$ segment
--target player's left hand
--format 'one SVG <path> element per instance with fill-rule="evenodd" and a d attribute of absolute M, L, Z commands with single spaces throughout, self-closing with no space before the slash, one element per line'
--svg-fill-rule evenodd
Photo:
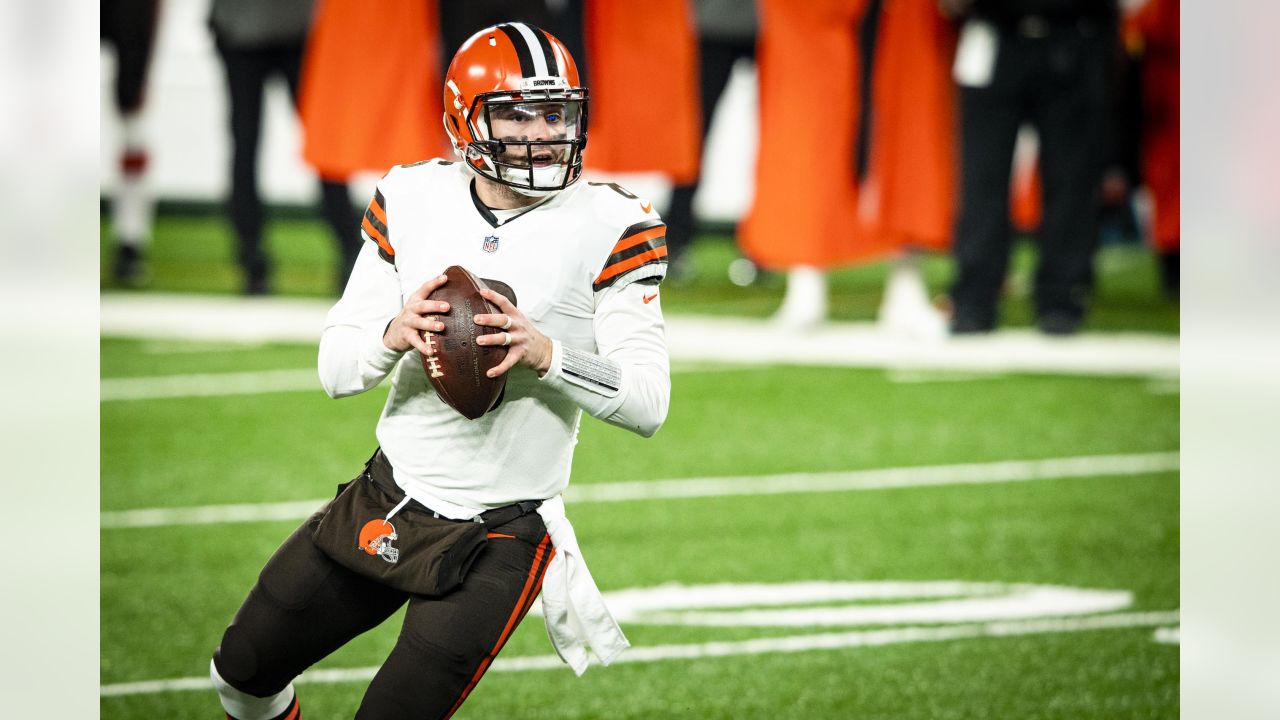
<path fill-rule="evenodd" d="M 472 319 L 476 325 L 497 328 L 504 332 L 480 336 L 475 342 L 484 346 L 508 345 L 506 357 L 501 363 L 487 372 L 488 377 L 497 377 L 505 373 L 518 363 L 534 369 L 541 377 L 550 366 L 552 354 L 552 341 L 539 331 L 529 319 L 504 296 L 489 289 L 481 289 L 481 295 L 501 309 L 502 314 L 476 314 Z"/>

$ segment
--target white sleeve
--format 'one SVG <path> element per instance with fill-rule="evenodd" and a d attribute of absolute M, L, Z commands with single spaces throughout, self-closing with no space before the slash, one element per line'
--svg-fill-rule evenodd
<path fill-rule="evenodd" d="M 593 322 L 598 354 L 567 347 L 553 338 L 553 354 L 549 368 L 541 379 L 565 394 L 592 416 L 646 437 L 654 435 L 666 418 L 670 395 L 670 369 L 657 285 L 629 282 L 612 286 L 600 293 Z"/>
<path fill-rule="evenodd" d="M 327 315 L 320 345 L 318 362 L 319 376 L 326 393 L 335 398 L 357 394 L 373 388 L 388 374 L 404 353 L 386 348 L 382 339 L 387 324 L 399 313 L 403 306 L 397 272 L 394 266 L 379 256 L 378 247 L 374 242 L 364 242 L 342 297 Z"/>

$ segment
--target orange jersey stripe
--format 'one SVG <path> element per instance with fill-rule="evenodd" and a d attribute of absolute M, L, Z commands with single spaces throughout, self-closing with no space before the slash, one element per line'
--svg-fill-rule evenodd
<path fill-rule="evenodd" d="M 372 225 L 366 216 L 362 221 L 362 227 L 365 231 L 379 246 L 385 253 L 391 256 L 395 256 L 395 251 L 385 237 Z"/>
<path fill-rule="evenodd" d="M 666 225 L 660 225 L 639 233 L 622 238 L 614 247 L 611 252 L 611 256 L 647 241 L 665 235 L 666 229 Z"/>
<path fill-rule="evenodd" d="M 388 226 L 385 209 L 381 207 L 376 197 L 369 203 L 369 208 L 375 216 L 384 226 Z"/>
<path fill-rule="evenodd" d="M 652 261 L 667 257 L 668 251 L 665 245 L 655 249 L 639 254 L 616 263 L 604 269 L 594 282 L 599 283 L 614 277 L 622 273 L 640 266 Z"/>

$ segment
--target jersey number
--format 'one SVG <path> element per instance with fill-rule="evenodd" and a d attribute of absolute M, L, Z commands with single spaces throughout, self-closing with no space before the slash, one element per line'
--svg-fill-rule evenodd
<path fill-rule="evenodd" d="M 597 186 L 606 186 L 628 199 L 640 199 L 635 195 L 616 183 L 612 182 L 590 182 L 589 180 L 588 185 Z"/>

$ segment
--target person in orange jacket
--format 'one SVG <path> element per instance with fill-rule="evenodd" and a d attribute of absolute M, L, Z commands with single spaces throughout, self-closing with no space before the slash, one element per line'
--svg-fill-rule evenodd
<path fill-rule="evenodd" d="M 441 154 L 448 146 L 441 121 L 441 69 L 437 7 L 433 0 L 380 0 L 374 13 L 368 3 L 355 0 L 318 0 L 303 60 L 299 93 L 299 109 L 303 130 L 302 156 L 327 185 L 340 186 L 346 204 L 346 182 L 358 172 L 383 172 L 389 167 Z M 353 216 L 342 237 L 339 289 L 344 285 L 360 246 L 358 222 Z"/>
<path fill-rule="evenodd" d="M 803 4 L 766 0 L 761 3 L 760 78 L 760 141 L 755 202 L 741 226 L 740 242 L 747 257 L 766 268 L 787 270 L 787 292 L 775 319 L 784 325 L 802 328 L 820 323 L 827 315 L 825 271 L 844 265 L 895 257 L 881 312 L 887 327 L 940 335 L 941 320 L 929 304 L 915 259 L 915 251 L 944 249 L 949 246 L 953 196 L 953 93 L 948 74 L 954 40 L 951 29 L 930 0 L 822 0 Z"/>
<path fill-rule="evenodd" d="M 661 172 L 676 184 L 689 183 L 698 175 L 700 156 L 700 115 L 698 105 L 697 44 L 692 13 L 688 0 L 651 0 L 641 3 L 587 0 L 584 7 L 587 66 L 591 84 L 590 151 L 587 170 L 610 173 Z M 636 100 L 636 88 L 644 88 L 644 101 Z"/>

